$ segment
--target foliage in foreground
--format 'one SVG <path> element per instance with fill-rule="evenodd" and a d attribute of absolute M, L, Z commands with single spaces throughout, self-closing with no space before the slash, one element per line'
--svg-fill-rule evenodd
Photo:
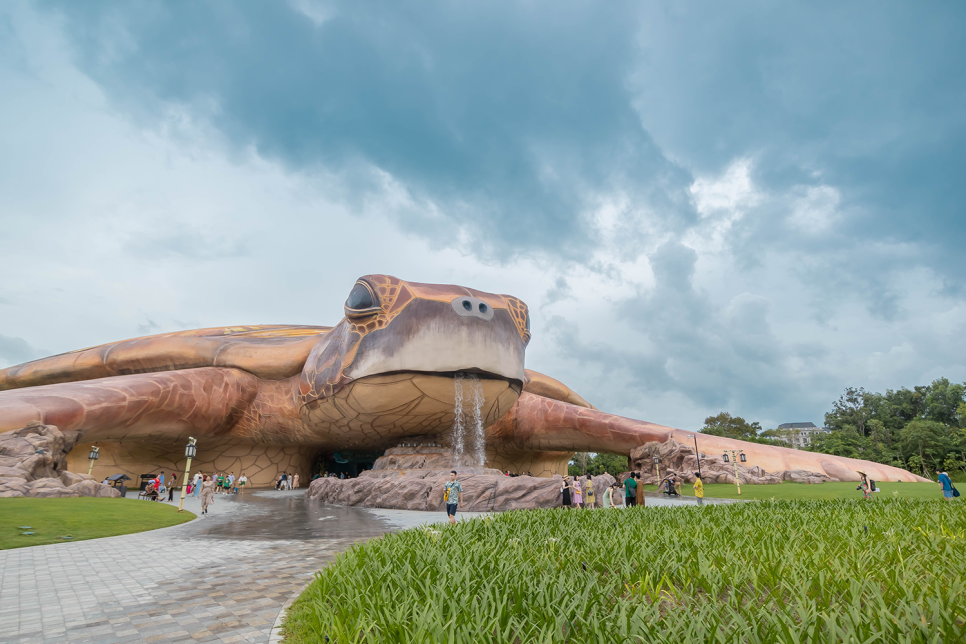
<path fill-rule="evenodd" d="M 285 627 L 291 642 L 383 642 L 754 642 L 960 642 L 966 640 L 966 518 L 959 502 L 886 499 L 871 501 L 813 501 L 765 502 L 706 507 L 581 511 L 543 510 L 510 512 L 452 526 L 408 530 L 353 547 L 320 573 L 291 609 Z"/>
<path fill-rule="evenodd" d="M 70 497 L 66 498 L 0 498 L 0 549 L 6 549 L 120 535 L 177 525 L 195 518 L 195 514 L 188 512 L 178 513 L 176 505 L 117 498 Z M 23 535 L 24 530 L 19 526 L 30 526 L 34 535 Z"/>

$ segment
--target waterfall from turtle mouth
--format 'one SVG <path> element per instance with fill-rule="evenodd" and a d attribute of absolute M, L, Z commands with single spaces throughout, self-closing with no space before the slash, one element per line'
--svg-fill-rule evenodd
<path fill-rule="evenodd" d="M 456 458 L 456 465 L 468 465 L 482 469 L 485 459 L 485 443 L 482 410 L 484 400 L 482 383 L 475 375 L 457 373 L 454 379 L 455 394 L 454 417 L 454 450 Z"/>

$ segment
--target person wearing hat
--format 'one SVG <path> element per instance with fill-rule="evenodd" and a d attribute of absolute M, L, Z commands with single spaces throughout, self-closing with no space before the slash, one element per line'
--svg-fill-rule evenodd
<path fill-rule="evenodd" d="M 872 498 L 870 486 L 868 478 L 866 473 L 859 471 L 858 473 L 861 477 L 861 482 L 857 489 L 863 491 L 864 497 L 866 499 L 870 499 Z"/>

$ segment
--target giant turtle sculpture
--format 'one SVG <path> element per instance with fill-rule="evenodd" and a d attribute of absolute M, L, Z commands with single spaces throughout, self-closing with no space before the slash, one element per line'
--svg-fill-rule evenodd
<path fill-rule="evenodd" d="M 530 339 L 529 308 L 519 299 L 456 286 L 414 283 L 383 275 L 367 275 L 355 282 L 345 303 L 345 316 L 335 327 L 266 325 L 209 328 L 144 337 L 71 352 L 0 370 L 0 432 L 38 421 L 79 433 L 85 444 L 69 462 L 75 468 L 83 467 L 87 443 L 98 442 L 103 456 L 98 468 L 135 474 L 158 467 L 176 468 L 189 435 L 199 439 L 199 468 L 245 471 L 256 485 L 266 485 L 281 471 L 307 471 L 315 454 L 359 450 L 379 453 L 403 444 L 453 445 L 455 381 L 469 373 L 478 381 L 487 467 L 544 475 L 563 473 L 574 451 L 625 453 L 648 442 L 687 441 L 684 431 L 600 412 L 561 382 L 524 368 L 525 349 Z M 743 449 L 750 462 L 767 471 L 806 470 L 850 481 L 860 468 L 878 480 L 917 480 L 905 470 L 863 461 L 708 436 L 702 438 L 702 452 Z"/>

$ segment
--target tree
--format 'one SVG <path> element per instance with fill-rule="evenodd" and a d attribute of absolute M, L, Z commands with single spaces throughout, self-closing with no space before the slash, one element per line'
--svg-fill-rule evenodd
<path fill-rule="evenodd" d="M 848 387 L 838 400 L 833 403 L 833 410 L 825 415 L 825 426 L 833 430 L 841 430 L 847 425 L 854 427 L 861 436 L 866 436 L 866 423 L 873 413 L 868 403 L 874 403 L 874 395 L 868 393 L 862 388 Z"/>
<path fill-rule="evenodd" d="M 568 467 L 568 473 L 572 476 L 579 476 L 586 475 L 588 471 L 588 466 L 591 460 L 592 454 L 587 452 L 576 452 Z"/>
<path fill-rule="evenodd" d="M 732 417 L 728 412 L 722 412 L 717 415 L 705 418 L 705 425 L 700 432 L 706 434 L 744 440 L 749 440 L 757 438 L 759 430 L 761 432 L 761 426 L 757 421 L 749 423 L 741 417 Z"/>
<path fill-rule="evenodd" d="M 961 427 L 963 418 L 958 408 L 964 403 L 964 394 L 966 387 L 960 384 L 952 384 L 945 378 L 939 378 L 930 385 L 925 396 L 925 409 L 923 415 L 925 419 L 935 421 L 952 427 Z"/>
<path fill-rule="evenodd" d="M 796 431 L 792 429 L 770 429 L 762 431 L 759 435 L 759 439 L 765 439 L 769 444 L 773 444 L 777 446 L 791 447 L 793 444 L 792 437 Z"/>
<path fill-rule="evenodd" d="M 629 471 L 629 462 L 628 457 L 616 454 L 600 453 L 577 453 L 568 466 L 568 473 L 572 476 L 580 476 L 588 474 L 596 476 L 607 472 L 615 476 L 619 473 Z"/>
<path fill-rule="evenodd" d="M 951 437 L 947 426 L 939 422 L 926 420 L 914 420 L 906 425 L 900 432 L 900 447 L 905 458 L 912 464 L 914 456 L 915 462 L 921 469 L 924 476 L 928 476 L 928 468 L 936 469 L 941 468 L 943 462 L 952 445 Z"/>
<path fill-rule="evenodd" d="M 848 425 L 840 429 L 827 434 L 819 433 L 814 436 L 811 443 L 808 447 L 809 451 L 817 452 L 852 458 L 863 458 L 862 453 L 868 450 L 869 439 L 859 434 L 855 427 Z"/>

